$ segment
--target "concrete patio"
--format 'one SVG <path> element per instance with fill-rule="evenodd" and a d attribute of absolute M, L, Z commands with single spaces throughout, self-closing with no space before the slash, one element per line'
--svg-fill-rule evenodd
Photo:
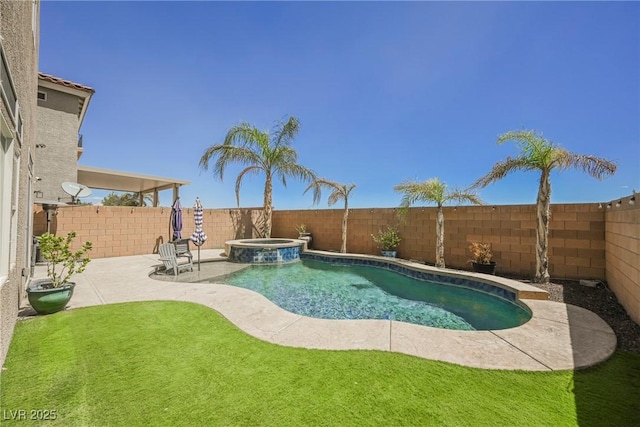
<path fill-rule="evenodd" d="M 187 283 L 151 279 L 148 275 L 160 264 L 156 254 L 94 259 L 83 273 L 73 277 L 77 285 L 68 309 L 106 304 L 136 301 L 163 300 L 186 301 L 201 304 L 216 310 L 243 331 L 259 339 L 285 346 L 335 350 L 371 350 L 390 351 L 477 368 L 540 371 L 563 370 L 584 368 L 602 362 L 612 355 L 616 347 L 616 337 L 610 327 L 597 315 L 585 309 L 567 304 L 530 299 L 521 300 L 533 311 L 533 318 L 523 325 L 512 329 L 489 331 L 459 331 L 439 329 L 390 320 L 330 320 L 310 318 L 285 311 L 258 293 L 232 286 L 206 283 Z M 223 261 L 222 250 L 208 249 L 201 251 L 201 261 Z M 203 279 L 194 264 L 194 272 L 182 273 L 178 280 L 194 280 Z M 46 266 L 36 266 L 35 278 L 46 276 Z M 34 314 L 28 306 L 20 310 L 23 317 Z"/>

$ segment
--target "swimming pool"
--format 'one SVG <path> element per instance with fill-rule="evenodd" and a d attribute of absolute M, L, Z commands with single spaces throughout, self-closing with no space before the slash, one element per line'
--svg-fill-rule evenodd
<path fill-rule="evenodd" d="M 258 292 L 285 310 L 305 316 L 328 319 L 387 319 L 446 329 L 467 330 L 490 330 L 505 329 L 521 325 L 530 319 L 531 314 L 524 306 L 518 303 L 515 293 L 482 282 L 436 275 L 381 261 L 326 257 L 303 255 L 302 262 L 280 265 L 251 266 L 226 276 L 203 280 L 213 283 L 222 283 L 245 288 Z M 423 274 L 428 274 L 427 281 Z"/>

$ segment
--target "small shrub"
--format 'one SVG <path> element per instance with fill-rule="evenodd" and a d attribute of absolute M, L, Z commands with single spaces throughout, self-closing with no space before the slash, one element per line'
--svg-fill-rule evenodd
<path fill-rule="evenodd" d="M 49 233 L 45 233 L 37 237 L 42 256 L 47 262 L 47 275 L 52 281 L 51 287 L 57 288 L 65 285 L 74 274 L 83 272 L 90 260 L 86 253 L 92 249 L 92 242 L 85 242 L 83 246 L 78 250 L 74 252 L 71 249 L 72 240 L 77 236 L 75 231 L 70 231 L 66 237 L 59 236 Z M 56 269 L 61 266 L 60 270 Z"/>
<path fill-rule="evenodd" d="M 489 264 L 492 259 L 491 245 L 489 243 L 477 242 L 471 242 L 469 249 L 471 253 L 472 257 L 472 261 L 477 263 L 484 264 Z"/>
<path fill-rule="evenodd" d="M 392 250 L 398 246 L 401 240 L 401 239 L 396 228 L 391 226 L 387 226 L 386 230 L 381 230 L 375 235 L 373 234 L 371 235 L 374 241 L 381 250 L 385 251 Z"/>

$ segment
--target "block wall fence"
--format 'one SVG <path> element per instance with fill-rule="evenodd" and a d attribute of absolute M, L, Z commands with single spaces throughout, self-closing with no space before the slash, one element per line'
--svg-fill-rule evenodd
<path fill-rule="evenodd" d="M 549 253 L 551 277 L 558 279 L 590 279 L 605 280 L 634 320 L 640 324 L 640 206 L 623 203 L 620 208 L 608 208 L 594 204 L 555 204 L 551 206 Z M 445 207 L 445 259 L 447 267 L 470 270 L 468 246 L 471 241 L 490 242 L 499 273 L 530 278 L 535 270 L 535 205 L 502 205 L 487 206 Z M 166 207 L 70 206 L 59 208 L 50 225 L 52 232 L 61 236 L 74 229 L 78 234 L 78 242 L 89 240 L 93 243 L 92 258 L 122 256 L 155 253 L 159 244 L 171 240 L 169 225 L 171 209 Z M 380 253 L 370 236 L 388 225 L 397 226 L 402 240 L 398 250 L 398 257 L 433 264 L 435 260 L 435 235 L 436 207 L 410 208 L 404 221 L 400 221 L 395 208 L 351 209 L 349 215 L 347 241 L 347 252 L 370 254 Z M 278 210 L 273 213 L 272 237 L 297 238 L 296 225 L 305 224 L 313 235 L 313 249 L 339 251 L 341 243 L 341 222 L 343 213 L 342 209 L 319 209 L 315 210 Z M 262 211 L 261 207 L 236 209 L 204 209 L 203 228 L 209 238 L 202 248 L 223 248 L 225 240 L 257 237 L 254 227 Z M 189 237 L 194 230 L 193 208 L 183 208 L 183 237 Z M 35 212 L 34 235 L 46 232 L 46 216 L 41 210 Z"/>
<path fill-rule="evenodd" d="M 51 232 L 59 236 L 64 236 L 70 231 L 76 231 L 77 237 L 74 242 L 79 246 L 86 241 L 91 241 L 93 248 L 90 254 L 91 258 L 113 257 L 157 253 L 158 244 L 171 241 L 170 221 L 172 208 L 166 207 L 76 206 L 67 206 L 58 209 L 57 215 L 53 216 L 50 225 Z M 253 226 L 263 209 L 241 208 L 243 209 L 204 209 L 203 214 L 203 228 L 209 239 L 200 248 L 222 248 L 226 240 L 241 238 L 251 238 L 255 236 Z M 193 214 L 193 208 L 183 208 L 183 221 L 182 238 L 189 238 L 195 229 Z M 37 205 L 34 216 L 34 235 L 39 235 L 47 231 L 46 214 Z"/>
<path fill-rule="evenodd" d="M 512 206 L 496 206 L 444 207 L 445 248 L 444 255 L 447 267 L 470 270 L 468 245 L 472 241 L 490 242 L 497 266 L 497 274 L 504 273 L 528 277 L 535 271 L 535 205 L 516 205 Z M 550 272 L 553 278 L 580 278 L 605 279 L 605 235 L 604 212 L 595 204 L 552 205 L 549 242 Z M 351 209 L 349 215 L 347 242 L 347 252 L 374 254 L 380 253 L 370 236 L 389 225 L 396 226 L 402 239 L 398 251 L 398 257 L 434 264 L 435 260 L 436 232 L 436 207 L 410 208 L 405 221 L 400 221 L 397 216 L 398 209 Z M 273 235 L 288 237 L 296 237 L 295 225 L 304 223 L 312 233 L 314 249 L 339 251 L 341 240 L 341 226 L 342 210 L 304 210 L 300 211 L 278 211 L 274 214 Z"/>
<path fill-rule="evenodd" d="M 605 211 L 605 261 L 606 277 L 608 285 L 615 293 L 619 302 L 624 306 L 627 312 L 636 323 L 640 324 L 640 199 L 633 205 L 629 205 L 628 198 L 623 198 L 619 207 L 613 207 Z"/>

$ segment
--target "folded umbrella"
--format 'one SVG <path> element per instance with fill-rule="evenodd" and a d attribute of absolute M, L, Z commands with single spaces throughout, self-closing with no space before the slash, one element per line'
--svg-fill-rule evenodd
<path fill-rule="evenodd" d="M 175 201 L 172 207 L 171 216 L 171 226 L 173 230 L 172 241 L 176 240 L 181 239 L 181 233 L 183 224 L 182 223 L 182 211 L 179 196 Z"/>
<path fill-rule="evenodd" d="M 203 208 L 199 198 L 196 198 L 194 209 L 194 213 L 195 231 L 192 233 L 191 238 L 192 242 L 198 247 L 198 271 L 200 271 L 200 246 L 207 240 L 207 236 L 204 232 L 202 228 L 203 220 Z"/>

